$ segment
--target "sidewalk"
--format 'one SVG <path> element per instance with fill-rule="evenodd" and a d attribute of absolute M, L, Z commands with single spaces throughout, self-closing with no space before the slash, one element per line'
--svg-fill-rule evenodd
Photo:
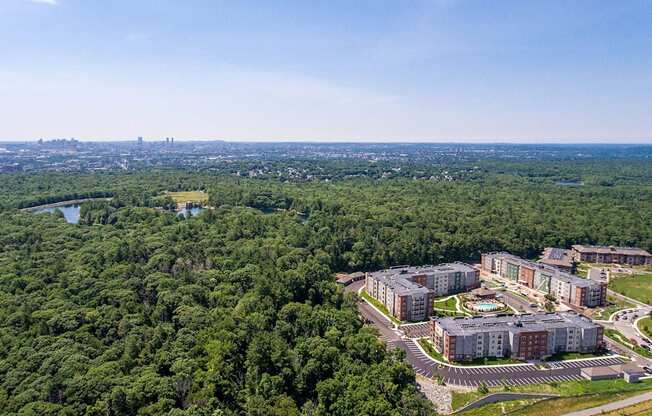
<path fill-rule="evenodd" d="M 580 411 L 569 413 L 563 416 L 591 416 L 616 410 L 650 400 L 652 400 L 652 392 L 646 392 L 646 393 L 604 405 Z"/>

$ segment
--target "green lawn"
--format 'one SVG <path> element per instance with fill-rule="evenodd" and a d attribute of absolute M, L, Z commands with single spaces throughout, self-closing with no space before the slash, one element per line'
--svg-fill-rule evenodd
<path fill-rule="evenodd" d="M 386 307 L 380 302 L 372 297 L 364 290 L 363 289 L 360 293 L 363 298 L 374 306 L 379 310 L 394 323 L 396 324 L 400 324 L 401 322 L 393 316 L 391 315 L 390 314 Z"/>
<path fill-rule="evenodd" d="M 576 411 L 587 409 L 623 399 L 640 394 L 639 392 L 625 392 L 621 393 L 612 393 L 588 395 L 577 397 L 568 397 L 545 400 L 541 400 L 528 405 L 523 406 L 519 409 L 512 411 L 509 415 L 518 416 L 538 416 L 561 415 Z"/>
<path fill-rule="evenodd" d="M 586 358 L 590 358 L 603 356 L 609 354 L 606 350 L 605 352 L 589 353 L 574 352 L 570 352 L 558 353 L 552 356 L 547 358 L 546 361 L 557 361 L 579 359 Z"/>
<path fill-rule="evenodd" d="M 176 203 L 183 203 L 187 202 L 204 204 L 208 202 L 209 196 L 208 194 L 202 191 L 188 191 L 186 192 L 167 192 L 166 196 L 167 195 L 171 197 Z"/>
<path fill-rule="evenodd" d="M 428 339 L 424 338 L 417 340 L 419 344 L 430 357 L 443 362 L 447 362 L 447 360 L 443 355 L 436 351 L 436 350 L 433 345 Z"/>
<path fill-rule="evenodd" d="M 586 278 L 587 278 L 588 274 L 588 270 L 592 267 L 588 264 L 584 263 L 581 263 L 577 265 L 575 274 L 581 277 Z"/>
<path fill-rule="evenodd" d="M 463 313 L 454 311 L 446 310 L 437 310 L 436 308 L 433 312 L 433 316 L 438 317 L 464 317 L 469 316 Z"/>
<path fill-rule="evenodd" d="M 538 401 L 539 400 L 517 400 L 504 402 L 500 402 L 483 406 L 479 408 L 470 410 L 461 414 L 465 416 L 491 416 L 512 414 L 512 413 Z"/>
<path fill-rule="evenodd" d="M 558 394 L 562 398 L 537 401 L 533 400 L 525 401 L 517 401 L 513 403 L 521 402 L 521 406 L 510 405 L 510 415 L 533 416 L 543 416 L 553 414 L 564 414 L 569 412 L 592 407 L 605 403 L 636 395 L 648 390 L 652 389 L 652 380 L 644 380 L 640 383 L 630 384 L 621 379 L 593 381 L 585 380 L 567 382 L 504 387 L 491 387 L 487 390 L 491 393 L 504 391 L 517 392 L 541 393 Z M 476 392 L 454 393 L 453 398 L 454 410 L 482 396 Z M 463 415 L 474 416 L 480 416 L 502 413 L 490 413 L 497 409 L 501 409 L 500 404 L 495 404 L 468 411 Z"/>
<path fill-rule="evenodd" d="M 604 329 L 604 335 L 611 339 L 628 348 L 632 350 L 640 355 L 645 357 L 652 358 L 652 353 L 646 349 L 639 346 L 633 344 L 622 334 L 618 331 L 611 329 Z"/>
<path fill-rule="evenodd" d="M 594 319 L 608 320 L 611 315 L 616 312 L 620 310 L 631 308 L 635 307 L 635 305 L 629 302 L 608 295 L 607 298 L 608 306 L 604 308 L 600 308 L 592 317 Z"/>
<path fill-rule="evenodd" d="M 474 360 L 470 362 L 461 362 L 455 364 L 464 365 L 474 366 L 481 365 L 493 365 L 516 364 L 523 364 L 523 361 L 515 359 L 510 358 L 492 357 L 487 357 L 483 358 L 479 358 Z"/>
<path fill-rule="evenodd" d="M 433 304 L 435 308 L 439 309 L 452 311 L 455 312 L 456 310 L 456 298 L 454 297 L 450 297 L 450 298 L 443 300 L 435 300 Z"/>
<path fill-rule="evenodd" d="M 484 395 L 475 390 L 473 391 L 463 392 L 451 391 L 452 400 L 451 405 L 452 409 L 455 410 L 460 408 L 469 403 L 478 399 Z"/>
<path fill-rule="evenodd" d="M 628 297 L 632 298 L 647 304 L 652 304 L 652 273 L 633 274 L 632 275 L 624 274 L 612 274 L 609 284 L 609 288 Z"/>
<path fill-rule="evenodd" d="M 640 331 L 649 338 L 652 338 L 652 318 L 648 317 L 645 317 L 637 322 L 637 326 Z"/>
<path fill-rule="evenodd" d="M 637 415 L 641 416 L 648 415 L 652 414 L 652 401 L 647 401 L 630 406 L 607 413 L 601 413 L 602 416 L 610 416 Z"/>
<path fill-rule="evenodd" d="M 433 315 L 439 317 L 463 317 L 467 315 L 456 310 L 456 297 L 454 296 L 447 299 L 445 297 L 441 300 L 435 300 L 433 303 L 434 308 Z"/>

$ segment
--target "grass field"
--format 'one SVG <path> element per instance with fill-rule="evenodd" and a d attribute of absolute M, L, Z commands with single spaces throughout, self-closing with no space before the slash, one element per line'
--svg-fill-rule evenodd
<path fill-rule="evenodd" d="M 606 351 L 602 353 L 587 353 L 573 352 L 559 353 L 551 356 L 546 359 L 546 361 L 556 361 L 569 360 L 586 358 L 590 358 L 603 356 L 609 354 Z"/>
<path fill-rule="evenodd" d="M 509 414 L 524 416 L 544 416 L 554 414 L 558 415 L 595 406 L 633 396 L 652 389 L 652 381 L 645 380 L 637 384 L 628 384 L 623 379 L 593 381 L 586 380 L 561 383 L 556 383 L 516 386 L 511 386 L 508 391 L 515 392 L 548 393 L 563 396 L 558 399 L 540 400 L 528 400 L 511 402 Z M 477 392 L 453 393 L 453 409 L 458 409 L 464 405 L 483 396 Z M 501 414 L 501 403 L 489 405 L 462 413 L 469 416 L 481 416 L 497 414 Z M 507 390 L 506 388 L 490 387 L 488 392 L 492 393 Z"/>
<path fill-rule="evenodd" d="M 434 308 L 433 313 L 434 316 L 443 317 L 463 317 L 467 315 L 456 310 L 456 297 L 454 296 L 447 299 L 441 300 L 435 300 L 433 304 Z"/>
<path fill-rule="evenodd" d="M 417 341 L 419 344 L 429 356 L 437 360 L 445 362 L 448 361 L 441 354 L 436 351 L 433 345 L 428 339 L 422 338 Z"/>
<path fill-rule="evenodd" d="M 456 310 L 456 298 L 454 297 L 450 297 L 450 298 L 443 300 L 435 300 L 434 303 L 434 307 L 438 309 L 447 310 L 455 312 Z"/>
<path fill-rule="evenodd" d="M 509 415 L 520 416 L 538 416 L 561 415 L 576 411 L 587 409 L 620 400 L 640 394 L 639 392 L 624 392 L 620 393 L 610 393 L 589 395 L 578 397 L 567 397 L 556 399 L 543 400 L 529 405 L 524 406 L 520 409 L 514 411 Z"/>
<path fill-rule="evenodd" d="M 637 416 L 652 415 L 652 401 L 647 401 L 641 403 L 623 408 L 609 412 L 599 414 L 602 416 Z"/>
<path fill-rule="evenodd" d="M 652 338 L 652 318 L 648 317 L 645 317 L 637 322 L 638 329 L 645 335 L 649 338 Z"/>
<path fill-rule="evenodd" d="M 176 203 L 183 203 L 187 202 L 204 204 L 208 202 L 209 195 L 202 191 L 189 191 L 187 192 L 167 192 L 166 196 L 167 195 L 171 197 Z"/>
<path fill-rule="evenodd" d="M 512 414 L 512 412 L 522 409 L 527 406 L 535 403 L 539 400 L 519 400 L 502 402 L 486 405 L 482 407 L 465 412 L 460 414 L 466 416 L 492 416 Z"/>
<path fill-rule="evenodd" d="M 634 275 L 622 274 L 612 274 L 609 284 L 609 288 L 628 297 L 638 300 L 647 304 L 652 304 L 652 273 L 643 273 Z"/>
<path fill-rule="evenodd" d="M 611 329 L 604 329 L 604 335 L 611 339 L 628 348 L 632 350 L 640 355 L 648 358 L 652 358 L 652 353 L 646 349 L 639 346 L 633 344 L 622 334 L 618 331 Z"/>
<path fill-rule="evenodd" d="M 579 263 L 576 268 L 576 275 L 581 276 L 579 277 L 587 278 L 588 274 L 588 271 L 591 267 L 591 265 L 586 263 Z"/>

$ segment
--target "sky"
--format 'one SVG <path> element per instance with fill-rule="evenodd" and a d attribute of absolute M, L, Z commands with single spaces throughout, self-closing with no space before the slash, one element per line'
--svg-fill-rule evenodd
<path fill-rule="evenodd" d="M 94 140 L 172 137 L 182 139 L 354 141 L 579 143 L 584 142 L 652 143 L 652 1 L 397 0 L 259 1 L 183 0 L 0 0 L 0 140 L 29 140 L 71 137 Z"/>

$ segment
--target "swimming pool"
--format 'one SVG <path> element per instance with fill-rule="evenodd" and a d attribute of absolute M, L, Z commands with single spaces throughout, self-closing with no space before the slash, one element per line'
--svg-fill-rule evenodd
<path fill-rule="evenodd" d="M 497 304 L 488 302 L 479 302 L 475 304 L 475 309 L 482 312 L 489 312 L 494 311 L 499 309 L 499 307 Z"/>

